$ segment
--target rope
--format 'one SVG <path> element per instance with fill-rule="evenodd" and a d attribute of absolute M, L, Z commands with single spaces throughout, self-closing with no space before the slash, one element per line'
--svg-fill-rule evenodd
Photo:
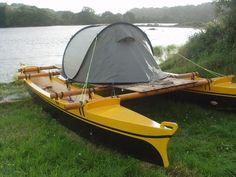
<path fill-rule="evenodd" d="M 213 71 L 206 68 L 196 63 L 182 55 L 178 53 L 175 55 L 177 55 L 189 62 L 198 67 L 213 75 L 214 76 L 224 76 L 224 75 Z"/>
<path fill-rule="evenodd" d="M 82 94 L 81 92 L 82 98 L 80 99 L 84 102 L 86 99 L 86 94 L 88 83 L 89 76 L 91 68 L 92 63 L 94 56 L 96 46 L 97 42 L 97 38 L 96 36 L 95 40 L 92 52 L 91 60 L 90 61 L 88 71 L 86 77 L 85 83 L 82 89 Z"/>

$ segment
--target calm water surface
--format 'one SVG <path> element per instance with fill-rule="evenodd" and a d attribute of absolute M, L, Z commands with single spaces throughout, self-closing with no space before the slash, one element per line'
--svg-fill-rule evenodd
<path fill-rule="evenodd" d="M 7 82 L 11 82 L 16 74 L 18 68 L 21 63 L 25 64 L 34 65 L 38 65 L 42 66 L 54 64 L 61 64 L 63 52 L 69 40 L 75 32 L 84 27 L 85 26 L 53 26 L 51 27 L 38 27 L 16 28 L 0 28 L 0 83 Z M 188 39 L 188 37 L 199 31 L 199 29 L 186 28 L 164 27 L 155 27 L 155 30 L 150 30 L 150 27 L 141 27 L 141 29 L 145 31 L 151 41 L 153 46 L 161 45 L 166 46 L 171 44 L 180 45 L 184 44 Z"/>

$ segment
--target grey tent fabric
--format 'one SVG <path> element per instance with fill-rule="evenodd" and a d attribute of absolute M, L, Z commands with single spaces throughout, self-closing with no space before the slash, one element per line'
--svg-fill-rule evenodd
<path fill-rule="evenodd" d="M 153 57 L 152 48 L 151 44 L 145 33 L 140 29 L 132 24 L 124 23 L 117 23 L 107 26 L 90 26 L 83 29 L 76 33 L 69 42 L 65 50 L 63 58 L 62 69 L 63 74 L 66 78 L 76 82 L 84 83 L 86 82 L 94 84 L 114 84 L 137 83 L 144 83 L 165 78 L 166 74 L 162 72 L 158 65 Z"/>
<path fill-rule="evenodd" d="M 64 70 L 68 77 L 71 78 L 75 77 L 75 76 L 77 73 L 83 61 L 90 46 L 94 39 L 101 30 L 105 28 L 105 26 L 96 26 L 92 27 L 85 28 L 78 32 L 72 39 L 68 44 L 66 51 L 65 49 L 64 58 Z"/>

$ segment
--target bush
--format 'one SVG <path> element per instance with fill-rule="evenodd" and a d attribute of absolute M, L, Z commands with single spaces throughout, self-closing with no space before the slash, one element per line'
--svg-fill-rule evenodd
<path fill-rule="evenodd" d="M 185 45 L 179 48 L 179 53 L 187 58 L 200 65 L 208 69 L 225 74 L 234 74 L 236 71 L 236 67 L 235 63 L 236 59 L 236 42 L 235 38 L 236 34 L 236 28 L 232 28 L 232 26 L 228 26 L 227 21 L 217 20 L 219 21 L 210 22 L 207 26 L 206 30 L 201 31 L 200 33 L 193 35 Z M 164 63 L 161 64 L 161 68 L 165 71 L 181 73 L 188 72 L 196 71 L 200 72 L 203 76 L 208 76 L 210 75 L 203 70 L 198 68 L 194 65 L 188 62 L 181 57 L 176 55 L 169 55 Z"/>

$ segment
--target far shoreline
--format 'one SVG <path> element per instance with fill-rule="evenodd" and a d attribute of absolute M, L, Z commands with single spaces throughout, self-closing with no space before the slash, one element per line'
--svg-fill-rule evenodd
<path fill-rule="evenodd" d="M 156 29 L 151 29 L 152 28 L 158 27 L 163 28 L 167 27 L 170 28 L 195 28 L 193 29 L 200 28 L 205 28 L 206 24 L 199 24 L 193 23 L 195 24 L 187 23 L 182 23 L 184 24 L 176 23 L 131 23 L 139 27 L 150 27 L 150 29 L 150 30 L 154 30 Z M 42 27 L 48 27 L 59 26 L 57 27 L 64 26 L 81 26 L 98 25 L 107 25 L 109 24 L 105 24 L 101 23 L 102 24 L 81 24 L 83 25 L 77 24 L 72 24 L 68 25 L 64 24 L 50 25 L 44 25 L 26 26 L 12 26 L 0 27 L 0 29 L 11 28 L 19 28 Z"/>

